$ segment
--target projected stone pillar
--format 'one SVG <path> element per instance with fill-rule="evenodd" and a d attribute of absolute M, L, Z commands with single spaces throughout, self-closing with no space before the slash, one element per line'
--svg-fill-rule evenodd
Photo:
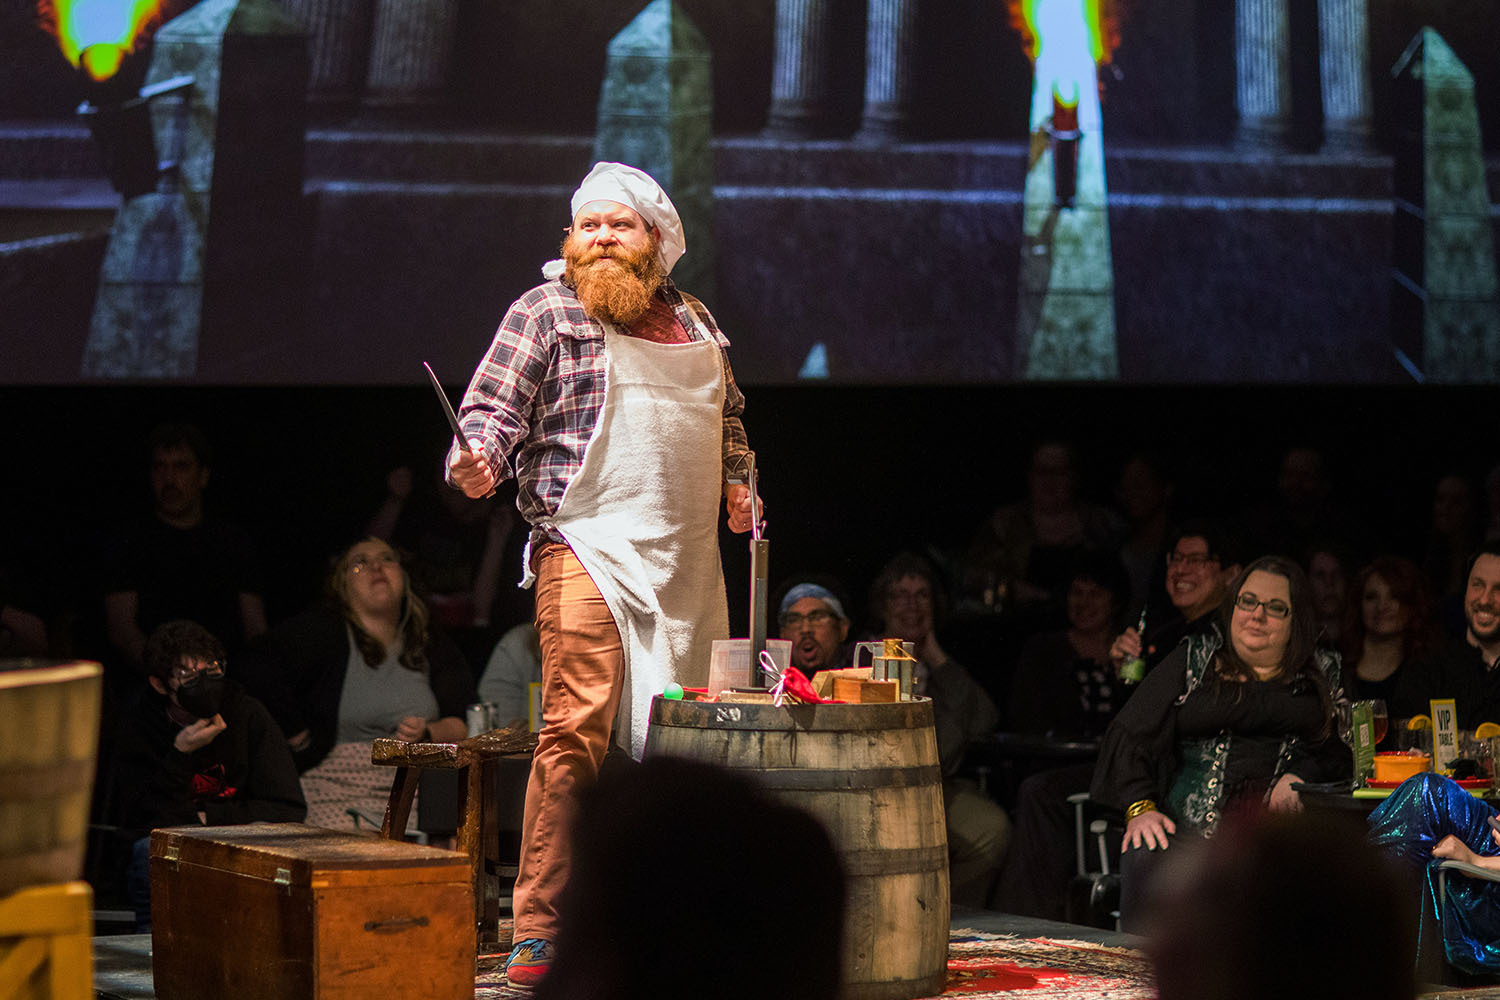
<path fill-rule="evenodd" d="M 1024 194 L 1022 251 L 1015 358 L 1017 371 L 1027 380 L 1092 380 L 1118 377 L 1111 249 L 1097 73 L 1080 4 L 1073 0 L 1041 0 L 1036 9 L 1039 54 L 1036 62 L 1031 118 L 1033 141 Z M 1065 189 L 1070 173 L 1074 189 L 1069 198 Z M 1076 155 L 1076 169 L 1069 169 L 1069 160 Z"/>
<path fill-rule="evenodd" d="M 92 377 L 201 377 L 237 381 L 278 374 L 272 367 L 278 351 L 296 350 L 299 338 L 306 240 L 302 196 L 307 70 L 306 37 L 275 0 L 204 0 L 155 33 L 147 85 L 188 75 L 196 81 L 180 100 L 152 102 L 152 129 L 158 154 L 180 153 L 177 169 L 167 175 L 158 191 L 127 200 L 120 210 L 108 244 L 81 372 Z"/>
<path fill-rule="evenodd" d="M 620 161 L 647 171 L 661 184 L 682 216 L 687 250 L 673 271 L 673 280 L 702 299 L 712 300 L 714 267 L 712 223 L 713 201 L 711 60 L 707 41 L 672 0 L 654 0 L 608 44 L 605 78 L 600 96 L 594 152 L 595 160 Z"/>
<path fill-rule="evenodd" d="M 1394 152 L 1395 204 L 1393 251 L 1392 327 L 1395 355 L 1417 380 L 1448 383 L 1500 383 L 1500 283 L 1472 75 L 1435 30 L 1423 28 L 1394 67 L 1393 120 L 1408 126 L 1397 132 Z"/>
<path fill-rule="evenodd" d="M 1285 146 L 1289 130 L 1291 109 L 1291 80 L 1288 0 L 1235 0 L 1236 103 L 1239 116 L 1235 143 L 1245 149 L 1274 149 Z"/>
<path fill-rule="evenodd" d="M 776 11 L 772 81 L 772 100 L 765 134 L 769 137 L 795 139 L 816 136 L 825 124 L 830 108 L 832 0 L 777 0 Z"/>
<path fill-rule="evenodd" d="M 868 11 L 865 80 L 865 99 L 860 128 L 854 141 L 871 144 L 888 144 L 908 138 L 912 112 L 913 78 L 916 38 L 917 0 L 869 0 Z"/>
<path fill-rule="evenodd" d="M 1371 93 L 1368 68 L 1368 0 L 1318 0 L 1320 79 L 1324 125 L 1324 149 L 1362 149 L 1368 146 L 1371 134 Z"/>
<path fill-rule="evenodd" d="M 441 104 L 445 99 L 458 19 L 458 0 L 376 0 L 370 62 L 362 104 L 371 107 L 408 107 Z"/>
<path fill-rule="evenodd" d="M 374 0 L 282 0 L 282 5 L 309 35 L 309 66 L 308 98 L 316 103 L 332 105 L 351 105 L 357 100 L 368 64 Z"/>

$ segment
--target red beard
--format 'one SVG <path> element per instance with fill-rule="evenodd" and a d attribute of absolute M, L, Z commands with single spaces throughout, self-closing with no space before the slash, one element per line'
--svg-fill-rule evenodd
<path fill-rule="evenodd" d="M 588 245 L 579 249 L 570 237 L 562 246 L 565 269 L 564 280 L 575 288 L 578 299 L 589 316 L 606 322 L 629 325 L 645 314 L 664 276 L 656 253 L 657 245 L 654 239 L 642 250 L 633 252 L 618 244 L 607 247 Z"/>

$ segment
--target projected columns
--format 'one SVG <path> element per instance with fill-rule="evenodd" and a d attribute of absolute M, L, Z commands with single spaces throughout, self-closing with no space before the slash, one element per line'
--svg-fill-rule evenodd
<path fill-rule="evenodd" d="M 907 138 L 911 115 L 917 0 L 869 0 L 865 75 L 865 100 L 860 130 L 854 137 L 856 141 L 874 144 L 894 142 Z"/>
<path fill-rule="evenodd" d="M 1236 144 L 1249 149 L 1284 146 L 1289 129 L 1291 97 L 1289 18 L 1287 0 L 1237 0 L 1235 11 L 1236 100 L 1239 117 Z"/>
<path fill-rule="evenodd" d="M 806 138 L 816 135 L 827 119 L 830 95 L 831 0 L 777 0 L 772 81 L 772 98 L 766 135 L 779 138 Z"/>
<path fill-rule="evenodd" d="M 1368 145 L 1371 133 L 1371 98 L 1368 73 L 1368 0 L 1319 0 L 1318 9 L 1320 55 L 1320 78 L 1324 125 L 1324 147 L 1334 149 L 1359 149 Z"/>
<path fill-rule="evenodd" d="M 1079 380 L 1112 379 L 1118 376 L 1112 266 L 1102 134 L 1102 117 L 1090 36 L 1077 0 L 1042 0 L 1036 6 L 1037 55 L 1031 116 L 1032 152 L 1025 187 L 1015 363 L 1018 373 L 1027 380 Z M 1075 181 L 1071 199 L 1065 189 L 1071 172 Z M 1066 119 L 1076 112 L 1076 130 Z M 1066 169 L 1076 155 L 1076 172 Z"/>

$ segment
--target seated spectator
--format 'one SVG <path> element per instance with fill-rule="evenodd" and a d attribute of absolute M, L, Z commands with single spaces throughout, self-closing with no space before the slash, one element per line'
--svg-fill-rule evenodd
<path fill-rule="evenodd" d="M 1484 543 L 1470 561 L 1463 599 L 1465 634 L 1463 640 L 1450 640 L 1441 646 L 1426 660 L 1413 663 L 1409 671 L 1411 688 L 1405 694 L 1422 705 L 1431 699 L 1454 698 L 1459 728 L 1472 729 L 1487 721 L 1500 721 L 1500 658 L 1500 540 Z"/>
<path fill-rule="evenodd" d="M 1439 644 L 1440 634 L 1432 620 L 1432 607 L 1426 582 L 1420 569 L 1411 561 L 1395 556 L 1379 556 L 1357 574 L 1343 632 L 1343 673 L 1345 693 L 1350 700 L 1384 700 L 1391 718 L 1407 718 L 1430 711 L 1425 699 L 1413 690 L 1405 665 L 1427 656 Z"/>
<path fill-rule="evenodd" d="M 1300 816 L 1274 815 L 1228 824 L 1200 849 L 1163 892 L 1159 915 L 1148 933 L 1147 952 L 1152 961 L 1159 1000 L 1265 1000 L 1294 997 L 1327 1000 L 1408 1000 L 1415 996 L 1414 957 L 1417 945 L 1416 923 L 1402 904 L 1405 894 L 1398 874 L 1355 832 Z"/>
<path fill-rule="evenodd" d="M 1098 738 L 1133 689 L 1117 681 L 1107 653 L 1130 587 L 1123 569 L 1112 555 L 1098 553 L 1079 560 L 1068 595 L 1069 630 L 1035 636 L 1022 651 L 1008 705 L 1012 730 L 1075 738 Z M 1022 779 L 1016 793 L 1014 835 L 997 891 L 996 904 L 1005 912 L 1056 920 L 1064 919 L 1066 894 L 1075 867 L 1073 830 L 1076 817 L 1067 796 L 1088 790 L 1094 769 L 1092 762 L 1040 770 Z"/>
<path fill-rule="evenodd" d="M 1067 601 L 1068 628 L 1038 635 L 1029 640 L 1021 653 L 1012 682 L 1008 708 L 1011 730 L 1074 737 L 1097 738 L 1123 702 L 1125 693 L 1110 662 L 1109 650 L 1129 595 L 1129 582 L 1117 559 L 1105 552 L 1080 558 L 1069 582 Z"/>
<path fill-rule="evenodd" d="M 991 699 L 962 665 L 952 661 L 936 639 L 935 622 L 943 607 L 941 583 L 932 565 L 921 556 L 903 551 L 889 561 L 872 584 L 870 606 L 880 618 L 875 635 L 909 641 L 916 647 L 915 691 L 932 699 L 940 764 L 942 771 L 950 866 L 951 897 L 955 904 L 985 906 L 1010 838 L 1010 823 L 1003 809 L 958 772 L 968 746 L 993 734 L 1000 716 Z"/>
<path fill-rule="evenodd" d="M 1121 864 L 1121 928 L 1134 933 L 1149 903 L 1147 896 L 1162 859 L 1179 839 L 1211 837 L 1222 818 L 1234 812 L 1253 809 L 1296 810 L 1301 804 L 1293 783 L 1347 778 L 1351 765 L 1348 751 L 1334 734 L 1333 699 L 1339 683 L 1338 657 L 1317 647 L 1305 575 L 1294 561 L 1270 555 L 1254 562 L 1235 581 L 1219 614 L 1219 629 L 1190 638 L 1150 672 L 1105 733 L 1090 797 L 1127 815 Z"/>
<path fill-rule="evenodd" d="M 830 580 L 827 585 L 808 579 L 795 582 L 788 587 L 778 603 L 777 620 L 780 638 L 792 642 L 791 664 L 809 678 L 818 671 L 851 666 L 853 645 L 849 640 L 850 622 L 845 602 L 835 591 Z"/>
<path fill-rule="evenodd" d="M 157 827 L 188 825 L 220 826 L 260 821 L 300 822 L 307 813 L 295 766 L 282 733 L 263 705 L 225 675 L 225 653 L 218 640 L 195 622 L 173 620 L 154 629 L 144 650 L 149 690 L 121 720 L 115 746 L 115 780 L 119 791 L 120 825 L 135 843 L 128 884 L 138 932 L 149 930 L 149 831 Z"/>
<path fill-rule="evenodd" d="M 691 1000 L 709 995 L 727 1000 L 828 1000 L 840 994 L 845 887 L 840 863 L 823 825 L 803 810 L 777 801 L 740 776 L 703 763 L 673 758 L 648 758 L 644 763 L 605 773 L 583 798 L 574 824 L 572 872 L 561 898 L 555 962 L 535 990 L 538 1000 Z M 733 891 L 670 892 L 664 886 L 677 876 L 735 887 Z"/>
<path fill-rule="evenodd" d="M 521 522 L 515 506 L 514 486 L 486 499 L 472 499 L 445 485 L 443 462 L 430 460 L 420 467 L 436 469 L 436 474 L 419 489 L 411 467 L 400 466 L 387 474 L 387 496 L 366 527 L 369 534 L 409 553 L 410 570 L 417 587 L 426 597 L 434 622 L 449 628 L 487 628 L 493 622 L 516 621 L 511 603 L 519 599 L 500 586 L 502 579 L 520 579 L 519 551 L 526 533 L 515 530 Z"/>
<path fill-rule="evenodd" d="M 207 514 L 203 498 L 210 479 L 211 457 L 207 440 L 198 428 L 185 424 L 165 424 L 156 428 L 149 437 L 150 483 L 154 504 L 152 516 L 123 530 L 105 572 L 105 610 L 108 639 L 128 663 L 141 667 L 147 633 L 166 620 L 187 619 L 199 622 L 233 651 L 267 628 L 261 576 L 256 554 L 247 531 Z"/>
<path fill-rule="evenodd" d="M 465 709 L 477 696 L 470 670 L 451 640 L 430 627 L 425 603 L 412 589 L 396 552 L 387 543 L 371 537 L 352 546 L 336 560 L 328 585 L 331 600 L 269 631 L 246 658 L 253 664 L 254 684 L 281 725 L 300 768 L 310 823 L 331 828 L 358 827 L 362 821 L 378 824 L 384 812 L 395 769 L 370 764 L 370 741 L 383 736 L 409 741 L 456 742 L 467 737 Z"/>
<path fill-rule="evenodd" d="M 1341 648 L 1346 611 L 1349 605 L 1351 567 L 1345 555 L 1332 544 L 1316 544 L 1310 549 L 1304 564 L 1307 574 L 1321 643 L 1333 649 Z"/>
<path fill-rule="evenodd" d="M 1120 561 L 1125 569 L 1131 586 L 1127 608 L 1131 617 L 1137 616 L 1151 594 L 1160 591 L 1164 571 L 1163 558 L 1168 549 L 1175 486 L 1160 458 L 1146 454 L 1136 454 L 1128 458 L 1122 467 L 1115 497 L 1127 521 L 1126 533 L 1119 549 Z"/>
<path fill-rule="evenodd" d="M 1118 515 L 1106 508 L 1088 503 L 1078 497 L 1074 450 L 1060 441 L 1045 441 L 1033 450 L 1028 471 L 1026 500 L 998 507 L 980 526 L 964 559 L 964 586 L 966 590 L 995 589 L 1005 593 L 1010 604 L 1041 615 L 1060 611 L 1071 560 L 1083 550 L 1117 548 L 1124 528 Z"/>
<path fill-rule="evenodd" d="M 504 728 L 517 723 L 530 724 L 531 685 L 541 683 L 541 655 L 539 634 L 533 622 L 524 622 L 509 629 L 494 647 L 478 685 L 479 699 L 493 706 L 497 728 Z"/>
<path fill-rule="evenodd" d="M 1462 600 L 1466 582 L 1467 561 L 1482 539 L 1474 489 L 1466 476 L 1450 473 L 1439 478 L 1434 487 L 1430 525 L 1423 546 L 1422 563 L 1428 578 L 1440 619 L 1454 636 L 1462 631 Z"/>
<path fill-rule="evenodd" d="M 10 604 L 0 592 L 0 657 L 43 657 L 48 650 L 46 625 L 41 617 Z"/>
<path fill-rule="evenodd" d="M 1500 831 L 1489 824 L 1497 811 L 1448 778 L 1428 772 L 1407 779 L 1369 815 L 1371 840 L 1379 849 L 1416 867 L 1425 876 L 1421 907 L 1429 914 L 1443 914 L 1444 948 L 1448 962 L 1468 973 L 1500 973 L 1500 883 L 1450 874 L 1446 898 L 1437 898 L 1437 873 L 1432 860 L 1455 860 L 1500 873 Z"/>
<path fill-rule="evenodd" d="M 1237 540 L 1217 523 L 1209 520 L 1192 520 L 1184 523 L 1172 533 L 1166 559 L 1166 587 L 1170 608 L 1148 606 L 1145 611 L 1147 627 L 1143 637 L 1135 626 L 1127 627 L 1110 647 L 1110 659 L 1117 673 L 1126 660 L 1140 655 L 1148 672 L 1189 636 L 1206 634 L 1213 627 L 1213 613 L 1222 604 L 1228 584 L 1240 573 L 1242 558 Z"/>

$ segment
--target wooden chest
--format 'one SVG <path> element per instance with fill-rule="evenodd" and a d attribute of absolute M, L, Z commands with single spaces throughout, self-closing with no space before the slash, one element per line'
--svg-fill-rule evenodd
<path fill-rule="evenodd" d="M 259 823 L 239 826 L 166 828 L 152 831 L 150 868 L 155 990 L 159 1000 L 262 998 L 266 1000 L 368 1000 L 372 997 L 405 995 L 417 984 L 424 1000 L 473 997 L 476 949 L 472 882 L 468 858 L 461 853 L 294 824 Z"/>

